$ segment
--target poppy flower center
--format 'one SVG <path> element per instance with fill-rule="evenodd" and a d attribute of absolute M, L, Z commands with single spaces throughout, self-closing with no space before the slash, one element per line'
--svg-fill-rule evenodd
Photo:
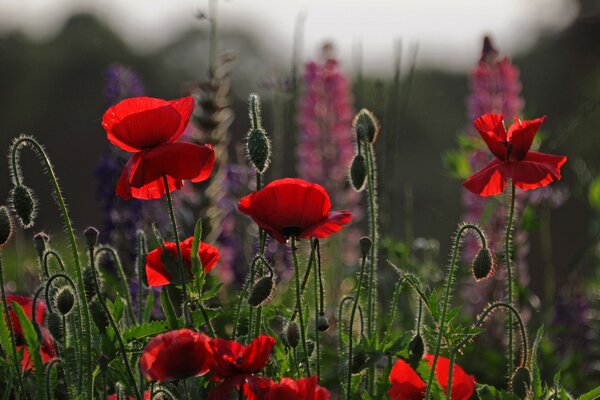
<path fill-rule="evenodd" d="M 294 237 L 298 235 L 301 231 L 301 229 L 299 226 L 291 225 L 289 226 L 285 226 L 281 229 L 281 233 L 287 238 L 288 237 Z"/>

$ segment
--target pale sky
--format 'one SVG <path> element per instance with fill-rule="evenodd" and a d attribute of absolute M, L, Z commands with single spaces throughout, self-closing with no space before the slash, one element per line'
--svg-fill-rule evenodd
<path fill-rule="evenodd" d="M 560 30 L 569 24 L 578 12 L 573 0 L 288 0 L 218 0 L 220 30 L 239 29 L 255 36 L 270 58 L 286 64 L 290 58 L 294 26 L 297 15 L 305 13 L 303 54 L 305 58 L 315 55 L 324 39 L 336 43 L 337 54 L 346 65 L 352 64 L 353 50 L 359 42 L 362 46 L 366 73 L 391 73 L 395 42 L 401 39 L 406 50 L 417 42 L 419 46 L 418 65 L 443 65 L 452 70 L 466 70 L 477 60 L 483 34 L 491 34 L 503 54 L 509 55 L 524 51 L 535 42 L 541 32 Z M 42 39 L 57 32 L 71 13 L 78 11 L 91 11 L 100 16 L 129 43 L 143 50 L 151 50 L 191 27 L 201 24 L 193 15 L 208 9 L 208 0 L 0 0 L 0 33 L 16 28 L 36 38 Z"/>

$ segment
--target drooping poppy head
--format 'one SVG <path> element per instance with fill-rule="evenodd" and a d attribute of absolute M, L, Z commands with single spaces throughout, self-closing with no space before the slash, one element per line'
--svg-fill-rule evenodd
<path fill-rule="evenodd" d="M 201 333 L 186 329 L 180 329 L 167 332 L 156 336 L 145 346 L 140 359 L 140 369 L 146 378 L 153 381 L 167 382 L 206 374 L 213 361 L 209 337 Z"/>
<path fill-rule="evenodd" d="M 163 258 L 163 247 L 160 246 L 147 254 L 146 259 L 146 275 L 149 286 L 161 286 L 172 283 L 174 278 L 165 265 Z M 198 252 L 199 257 L 203 268 L 206 273 L 210 272 L 220 258 L 219 250 L 216 247 L 200 241 Z M 191 271 L 191 254 L 193 237 L 190 237 L 180 243 L 183 264 L 187 271 Z M 171 256 L 174 261 L 173 266 L 176 267 L 177 251 L 175 242 L 165 242 L 164 246 Z"/>
<path fill-rule="evenodd" d="M 12 323 L 15 335 L 16 344 L 20 345 L 24 343 L 23 331 L 16 314 L 12 308 L 12 303 L 14 302 L 20 305 L 28 318 L 32 321 L 33 315 L 33 299 L 29 297 L 14 295 L 7 295 L 6 297 L 10 314 L 11 323 Z M 45 304 L 41 301 L 36 301 L 36 313 L 35 318 L 38 325 L 42 325 L 46 309 Z"/>
<path fill-rule="evenodd" d="M 474 392 L 475 389 L 476 381 L 474 377 L 468 374 L 459 366 L 455 364 L 453 370 L 453 376 L 451 392 L 451 400 L 469 400 Z M 443 389 L 445 393 L 447 393 L 448 387 L 448 380 L 450 359 L 439 356 L 437 362 L 435 371 L 438 382 Z M 429 363 L 430 367 L 433 363 L 434 355 L 428 354 L 423 358 Z"/>
<path fill-rule="evenodd" d="M 351 220 L 351 212 L 345 211 L 331 212 L 331 204 L 329 196 L 323 187 L 300 179 L 290 178 L 286 178 L 273 181 L 262 189 L 241 199 L 238 205 L 239 210 L 248 215 L 263 229 L 279 242 L 284 243 L 288 237 L 307 238 L 324 238 L 338 231 Z"/>
<path fill-rule="evenodd" d="M 219 338 L 213 339 L 211 345 L 214 361 L 211 369 L 214 373 L 217 380 L 240 375 L 249 375 L 254 374 L 262 370 L 266 365 L 268 361 L 272 350 L 276 342 L 273 337 L 262 335 L 253 340 L 247 347 L 238 342 Z"/>
<path fill-rule="evenodd" d="M 116 193 L 126 201 L 132 198 L 145 199 L 158 199 L 168 192 L 182 188 L 184 179 L 198 182 L 208 179 L 215 163 L 215 156 L 212 146 L 208 145 L 203 146 L 184 142 L 174 142 L 180 137 L 189 121 L 194 105 L 194 98 L 188 97 L 170 101 L 146 97 L 137 97 L 124 100 L 107 110 L 104 115 L 102 124 L 106 131 L 108 140 L 116 146 L 126 151 L 135 153 L 128 161 L 117 184 Z M 168 183 L 165 188 L 165 177 Z"/>
<path fill-rule="evenodd" d="M 285 377 L 281 379 L 280 383 L 276 383 L 269 378 L 254 376 L 249 378 L 247 383 L 244 387 L 244 391 L 247 400 L 277 400 L 281 399 L 290 400 L 329 400 L 330 394 L 325 388 L 318 386 L 318 381 L 316 376 L 304 378 L 296 380 Z"/>
<path fill-rule="evenodd" d="M 554 181 L 562 179 L 560 169 L 567 159 L 565 156 L 558 156 L 529 151 L 536 133 L 546 117 L 539 118 L 528 121 L 522 121 L 515 117 L 515 122 L 506 130 L 502 114 L 485 114 L 477 119 L 473 124 L 496 159 L 487 164 L 482 170 L 469 178 L 463 184 L 469 191 L 482 196 L 492 196 L 503 192 L 509 178 L 514 182 L 515 186 L 523 190 L 530 190 L 545 186 Z"/>
<path fill-rule="evenodd" d="M 392 400 L 420 400 L 424 399 L 426 391 L 426 384 L 412 367 L 402 359 L 399 359 L 394 365 L 389 376 L 391 387 L 388 393 Z"/>
<path fill-rule="evenodd" d="M 41 327 L 42 337 L 40 343 L 40 354 L 43 365 L 44 364 L 55 359 L 57 357 L 53 341 L 49 331 L 45 327 Z M 28 346 L 24 343 L 16 346 L 17 351 L 22 351 L 22 358 L 21 362 L 22 370 L 25 372 L 33 369 L 33 360 L 29 352 Z"/>

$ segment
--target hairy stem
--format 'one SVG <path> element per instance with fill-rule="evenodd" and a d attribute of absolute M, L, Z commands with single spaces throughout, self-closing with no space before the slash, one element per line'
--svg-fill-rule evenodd
<path fill-rule="evenodd" d="M 300 281 L 299 264 L 297 254 L 296 240 L 294 236 L 291 239 L 291 246 L 294 264 L 295 274 L 296 298 L 296 308 L 298 311 L 298 316 L 300 328 L 301 340 L 305 357 L 306 369 L 307 376 L 311 376 L 310 367 L 310 362 L 309 358 L 307 342 L 306 337 L 306 328 L 304 322 L 304 318 L 303 314 L 301 297 L 300 286 Z"/>
<path fill-rule="evenodd" d="M 348 333 L 348 363 L 347 382 L 347 386 L 346 399 L 349 400 L 351 399 L 351 385 L 352 373 L 353 347 L 353 324 L 356 312 L 360 298 L 362 283 L 364 279 L 364 275 L 366 262 L 366 254 L 362 258 L 360 273 L 357 285 L 355 298 L 352 304 L 352 308 L 349 322 Z"/>
<path fill-rule="evenodd" d="M 120 258 L 114 248 L 107 246 L 103 246 L 96 249 L 93 256 L 97 259 L 101 254 L 105 252 L 110 254 L 115 262 L 117 267 L 117 271 L 122 282 L 123 286 L 124 295 L 127 301 L 127 305 L 128 315 L 132 324 L 135 324 L 135 317 L 133 307 L 133 303 L 130 292 L 127 277 L 124 271 Z"/>
<path fill-rule="evenodd" d="M 16 342 L 14 328 L 12 322 L 12 318 L 8 317 L 10 314 L 9 310 L 4 286 L 4 282 L 2 262 L 1 253 L 0 254 L 0 288 L 4 310 L 4 315 L 6 315 L 5 321 L 7 322 L 8 329 L 10 334 L 12 351 L 12 355 L 15 368 L 15 372 L 17 377 L 17 398 L 21 397 L 20 396 L 20 391 L 23 385 L 21 371 L 21 364 L 20 364 L 16 349 Z M 9 351 L 6 348 L 5 351 Z"/>
<path fill-rule="evenodd" d="M 515 191 L 516 193 L 514 182 L 511 182 L 511 196 L 505 238 L 505 258 L 507 273 L 507 301 L 510 305 L 514 305 L 513 298 L 513 281 L 511 261 L 512 235 L 512 230 L 515 206 Z M 514 359 L 513 326 L 514 322 L 512 312 L 508 317 L 508 347 L 507 351 L 508 365 L 508 378 L 512 377 L 514 369 Z"/>

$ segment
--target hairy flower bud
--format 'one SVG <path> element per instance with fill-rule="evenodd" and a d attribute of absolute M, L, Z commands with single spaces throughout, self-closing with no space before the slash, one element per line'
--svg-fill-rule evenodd
<path fill-rule="evenodd" d="M 88 227 L 84 232 L 85 240 L 86 240 L 86 244 L 89 248 L 93 248 L 96 246 L 98 239 L 99 232 L 96 228 L 92 227 Z"/>
<path fill-rule="evenodd" d="M 95 325 L 99 328 L 100 333 L 104 333 L 109 324 L 109 321 L 101 305 L 98 301 L 94 301 L 89 303 L 89 310 Z"/>
<path fill-rule="evenodd" d="M 34 246 L 34 247 L 39 257 L 42 257 L 47 248 L 47 243 L 49 242 L 50 238 L 48 235 L 43 232 L 36 233 L 33 238 Z"/>
<path fill-rule="evenodd" d="M 358 349 L 353 355 L 353 357 L 351 361 L 351 371 L 353 374 L 357 374 L 361 372 L 364 368 L 364 366 L 367 360 L 367 355 L 365 351 L 361 349 Z"/>
<path fill-rule="evenodd" d="M 248 132 L 246 139 L 246 144 L 247 154 L 257 172 L 261 174 L 265 172 L 269 166 L 271 155 L 271 144 L 265 132 L 262 128 L 257 128 L 255 127 Z"/>
<path fill-rule="evenodd" d="M 21 224 L 24 228 L 29 228 L 33 226 L 36 213 L 36 203 L 29 188 L 20 184 L 19 186 L 15 186 L 12 192 L 12 205 L 15 212 L 18 217 Z"/>
<path fill-rule="evenodd" d="M 318 328 L 319 331 L 324 332 L 328 330 L 330 326 L 327 318 L 323 312 L 321 311 L 319 314 L 317 322 Z"/>
<path fill-rule="evenodd" d="M 248 298 L 248 302 L 251 306 L 256 307 L 263 305 L 271 300 L 275 285 L 273 278 L 269 275 L 258 280 L 254 285 L 250 294 Z"/>
<path fill-rule="evenodd" d="M 494 275 L 496 271 L 497 262 L 495 254 L 488 248 L 487 247 L 481 248 L 473 260 L 471 266 L 472 272 L 476 282 L 490 277 Z"/>
<path fill-rule="evenodd" d="M 71 311 L 73 307 L 75 302 L 75 298 L 73 293 L 69 287 L 63 287 L 58 293 L 56 297 L 56 306 L 61 315 L 68 315 Z"/>
<path fill-rule="evenodd" d="M 368 237 L 364 236 L 359 240 L 360 248 L 361 253 L 362 257 L 366 257 L 368 255 L 372 245 L 372 240 Z"/>
<path fill-rule="evenodd" d="M 350 168 L 350 182 L 354 190 L 358 192 L 364 190 L 366 181 L 367 172 L 365 159 L 362 154 L 357 154 L 353 159 Z"/>
<path fill-rule="evenodd" d="M 294 322 L 293 321 L 288 324 L 286 331 L 286 337 L 287 343 L 291 348 L 295 348 L 298 346 L 299 342 L 299 330 L 298 325 Z"/>
<path fill-rule="evenodd" d="M 418 332 L 413 338 L 409 344 L 409 356 L 411 365 L 414 362 L 416 365 L 422 359 L 425 352 L 425 345 L 422 337 Z"/>
<path fill-rule="evenodd" d="M 526 367 L 519 367 L 515 372 L 512 377 L 511 382 L 512 391 L 521 399 L 527 399 L 531 391 L 532 377 L 530 370 Z"/>
<path fill-rule="evenodd" d="M 0 248 L 4 246 L 8 241 L 12 235 L 12 224 L 10 216 L 8 210 L 4 205 L 0 209 Z"/>
<path fill-rule="evenodd" d="M 50 312 L 47 316 L 47 323 L 48 329 L 56 341 L 60 343 L 63 339 L 63 333 L 62 318 L 59 314 L 54 312 Z"/>
<path fill-rule="evenodd" d="M 358 139 L 361 140 L 366 141 L 373 144 L 376 140 L 380 130 L 378 121 L 370 111 L 366 109 L 361 109 L 355 117 L 353 121 L 353 126 Z"/>
<path fill-rule="evenodd" d="M 96 271 L 90 266 L 85 268 L 83 273 L 83 277 L 85 292 L 88 300 L 92 298 L 96 293 L 96 288 L 94 280 Z"/>

